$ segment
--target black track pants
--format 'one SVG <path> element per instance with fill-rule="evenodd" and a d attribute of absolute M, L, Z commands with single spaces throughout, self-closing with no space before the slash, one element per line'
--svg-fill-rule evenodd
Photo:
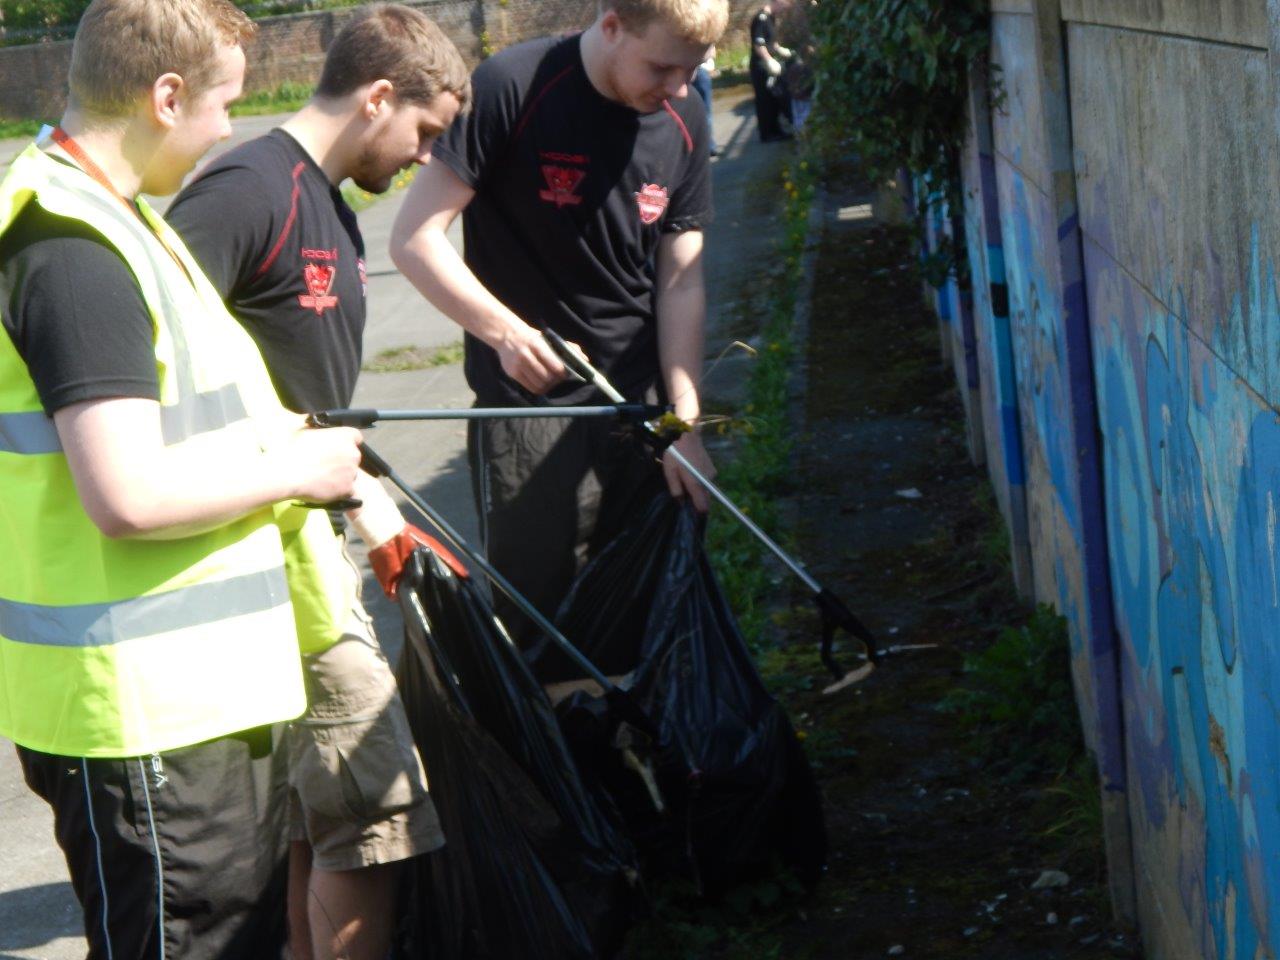
<path fill-rule="evenodd" d="M 612 540 L 665 483 L 656 455 L 627 428 L 612 420 L 514 419 L 471 422 L 468 441 L 473 486 L 485 549 L 489 560 L 543 613 L 551 619 L 580 569 Z M 520 646 L 527 649 L 540 635 L 501 595 L 497 595 L 496 610 Z M 565 678 L 542 676 L 543 683 Z"/>
<path fill-rule="evenodd" d="M 83 909 L 91 960 L 278 960 L 285 939 L 283 793 L 283 752 L 270 753 L 270 731 L 261 730 L 152 756 L 123 759 L 82 759 L 17 749 L 27 784 L 54 808 L 56 838 L 66 858 L 74 889 Z"/>

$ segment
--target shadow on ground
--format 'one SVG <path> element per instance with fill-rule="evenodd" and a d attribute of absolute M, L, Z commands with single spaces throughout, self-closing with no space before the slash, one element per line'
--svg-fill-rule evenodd
<path fill-rule="evenodd" d="M 83 932 L 78 905 L 69 882 L 41 884 L 0 893 L 0 915 L 10 919 L 0 929 L 0 951 L 38 948 L 60 938 L 81 936 Z M 0 952 L 0 960 L 12 960 L 12 955 Z"/>

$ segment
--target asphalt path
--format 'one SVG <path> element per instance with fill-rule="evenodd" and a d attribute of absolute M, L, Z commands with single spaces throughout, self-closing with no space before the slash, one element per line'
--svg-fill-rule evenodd
<path fill-rule="evenodd" d="M 772 242 L 776 199 L 758 189 L 784 157 L 785 147 L 757 143 L 748 92 L 741 88 L 717 94 L 714 124 L 724 153 L 713 168 L 718 218 L 708 232 L 707 261 L 709 303 L 708 359 L 718 356 L 725 344 L 750 329 L 740 321 L 750 307 L 741 293 L 765 265 Z M 0 738 L 0 960 L 70 960 L 86 955 L 79 908 L 68 881 L 65 863 L 54 841 L 49 808 L 26 789 L 11 744 Z M 388 234 L 403 196 L 393 193 L 359 214 L 366 245 L 369 280 L 369 312 L 364 355 L 404 346 L 431 348 L 459 342 L 459 329 L 425 302 L 393 268 L 386 251 Z M 475 539 L 476 527 L 465 457 L 465 429 L 460 422 L 382 425 L 368 433 L 368 442 L 468 537 Z M 422 370 L 393 373 L 362 373 L 354 405 L 385 408 L 468 407 L 472 399 L 458 364 Z M 399 612 L 381 596 L 366 570 L 366 598 L 387 651 L 393 658 L 399 649 Z M 732 405 L 744 376 L 742 353 L 715 366 L 706 386 L 722 405 Z M 236 118 L 233 137 L 219 146 L 215 154 L 270 130 L 282 117 Z M 0 169 L 24 147 L 24 141 L 0 141 Z M 461 247 L 460 232 L 450 237 Z"/>

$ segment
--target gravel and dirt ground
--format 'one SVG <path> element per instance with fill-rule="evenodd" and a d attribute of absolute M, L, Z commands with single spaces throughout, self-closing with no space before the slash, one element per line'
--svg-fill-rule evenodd
<path fill-rule="evenodd" d="M 867 216 L 870 193 L 846 172 L 820 191 L 816 261 L 806 343 L 799 345 L 804 395 L 798 399 L 790 482 L 778 493 L 792 543 L 820 581 L 844 598 L 885 643 L 905 648 L 864 681 L 830 696 L 821 691 L 831 680 L 817 657 L 818 625 L 800 591 L 782 600 L 759 647 L 762 672 L 797 724 L 823 791 L 831 849 L 827 875 L 809 894 L 782 878 L 752 885 L 715 904 L 696 904 L 677 893 L 659 899 L 659 915 L 632 937 L 630 957 L 844 960 L 898 956 L 931 960 L 1092 960 L 1142 956 L 1135 939 L 1111 923 L 1095 781 L 1080 742 L 1061 623 L 1049 610 L 1036 611 L 1014 594 L 1003 529 L 984 471 L 970 463 L 955 378 L 940 356 L 937 322 L 924 306 L 910 231 Z M 768 297 L 777 269 L 739 290 L 739 315 L 748 316 Z M 768 196 L 774 184 L 759 182 L 753 195 Z"/>

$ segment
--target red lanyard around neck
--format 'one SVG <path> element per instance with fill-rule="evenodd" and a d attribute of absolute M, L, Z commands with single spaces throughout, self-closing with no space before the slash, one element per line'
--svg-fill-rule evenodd
<path fill-rule="evenodd" d="M 52 138 L 56 144 L 68 154 L 84 172 L 96 181 L 115 197 L 152 233 L 190 281 L 190 275 L 184 262 L 140 212 L 137 207 L 118 191 L 108 176 L 77 142 L 58 125 L 52 132 Z"/>

